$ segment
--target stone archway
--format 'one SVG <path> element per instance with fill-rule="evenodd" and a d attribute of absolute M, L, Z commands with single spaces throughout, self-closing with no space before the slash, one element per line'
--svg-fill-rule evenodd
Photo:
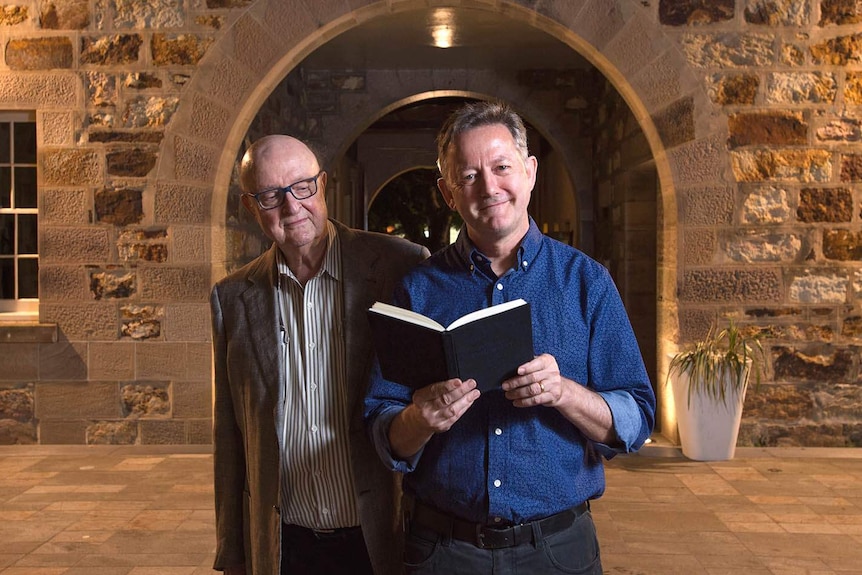
<path fill-rule="evenodd" d="M 660 182 L 663 219 L 660 232 L 658 340 L 669 343 L 676 331 L 676 186 L 701 179 L 720 180 L 729 160 L 721 145 L 722 134 L 710 119 L 711 105 L 697 82 L 693 82 L 688 64 L 680 56 L 678 48 L 638 2 L 627 0 L 580 3 L 558 2 L 533 10 L 507 0 L 492 6 L 478 0 L 465 0 L 460 6 L 497 12 L 529 22 L 566 44 L 592 62 L 624 98 L 641 127 L 651 148 Z M 300 5 L 272 0 L 259 0 L 244 10 L 235 12 L 236 18 L 206 56 L 185 91 L 178 112 L 163 142 L 158 173 L 158 185 L 191 185 L 212 190 L 212 274 L 215 280 L 224 273 L 225 203 L 234 159 L 253 116 L 275 86 L 309 53 L 341 31 L 387 13 L 424 8 L 426 2 L 413 0 L 397 2 L 365 1 L 355 2 L 353 9 Z M 562 140 L 554 132 L 559 123 L 542 108 L 530 113 L 533 124 L 545 127 L 550 141 Z M 472 84 L 477 80 L 454 76 L 442 85 L 464 91 L 487 90 Z M 406 79 L 401 97 L 411 97 L 436 88 Z M 382 113 L 395 102 L 390 93 L 367 108 Z M 342 143 L 362 126 L 342 126 Z M 497 89 L 495 95 L 518 102 L 519 94 Z M 708 126 L 706 134 L 695 134 L 694 126 Z"/>

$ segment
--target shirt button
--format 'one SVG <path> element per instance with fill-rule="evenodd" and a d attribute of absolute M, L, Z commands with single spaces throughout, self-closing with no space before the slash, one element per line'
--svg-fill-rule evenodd
<path fill-rule="evenodd" d="M 312 342 L 308 344 L 309 349 L 313 349 L 312 350 L 315 348 L 315 344 L 316 343 Z"/>
<path fill-rule="evenodd" d="M 502 291 L 503 289 L 503 285 L 501 284 L 497 284 L 496 287 L 498 291 Z"/>
<path fill-rule="evenodd" d="M 494 517 L 493 519 L 494 523 L 500 523 L 502 520 L 502 518 L 500 517 Z"/>
<path fill-rule="evenodd" d="M 307 308 L 309 309 L 313 309 L 313 303 L 309 302 L 306 305 Z"/>
<path fill-rule="evenodd" d="M 313 383 L 311 383 L 310 388 L 313 392 L 314 391 L 318 388 L 317 384 Z"/>
<path fill-rule="evenodd" d="M 501 481 L 499 480 L 495 480 L 494 482 L 494 486 L 499 488 L 501 485 Z"/>
<path fill-rule="evenodd" d="M 495 434 L 499 436 L 500 435 L 502 434 L 502 429 L 498 428 L 497 427 L 494 431 Z"/>
<path fill-rule="evenodd" d="M 310 427 L 310 431 L 313 433 L 315 433 L 318 431 L 318 427 L 317 425 L 313 425 Z"/>
<path fill-rule="evenodd" d="M 528 265 L 528 263 L 525 259 L 522 263 L 522 264 L 525 269 Z"/>
<path fill-rule="evenodd" d="M 324 515 L 328 515 L 330 511 L 329 510 L 329 509 L 324 507 L 324 508 L 321 509 L 321 511 Z"/>

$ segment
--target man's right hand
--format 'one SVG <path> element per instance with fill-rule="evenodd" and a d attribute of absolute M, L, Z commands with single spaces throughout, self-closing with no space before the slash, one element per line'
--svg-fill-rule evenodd
<path fill-rule="evenodd" d="M 393 421 L 389 431 L 390 446 L 395 455 L 405 459 L 417 453 L 430 439 L 436 433 L 448 431 L 480 396 L 475 380 L 469 379 L 465 381 L 456 378 L 429 385 L 414 392 L 412 403 L 399 413 Z"/>

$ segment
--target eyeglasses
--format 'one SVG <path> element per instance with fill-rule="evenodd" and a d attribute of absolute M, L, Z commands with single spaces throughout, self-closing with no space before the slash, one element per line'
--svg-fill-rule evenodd
<path fill-rule="evenodd" d="M 277 187 L 261 191 L 255 194 L 248 193 L 242 194 L 251 197 L 255 199 L 262 210 L 269 210 L 277 208 L 283 205 L 288 192 L 297 200 L 303 200 L 312 197 L 317 193 L 318 189 L 317 181 L 323 173 L 322 169 L 318 174 L 311 178 L 305 179 L 284 187 Z"/>

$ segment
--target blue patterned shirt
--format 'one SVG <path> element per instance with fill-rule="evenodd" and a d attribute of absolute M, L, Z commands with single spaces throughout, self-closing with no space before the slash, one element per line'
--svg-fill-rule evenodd
<path fill-rule="evenodd" d="M 494 525 L 502 522 L 519 523 L 545 517 L 602 495 L 605 485 L 602 456 L 609 458 L 617 453 L 636 451 L 653 431 L 656 400 L 636 340 L 620 297 L 607 269 L 577 250 L 541 234 L 531 217 L 530 227 L 518 250 L 517 266 L 498 278 L 491 269 L 489 261 L 475 248 L 463 228 L 457 241 L 419 265 L 404 278 L 394 294 L 393 304 L 420 312 L 445 326 L 468 312 L 521 297 L 531 304 L 535 354 L 549 353 L 555 357 L 561 374 L 599 393 L 611 408 L 617 440 L 612 446 L 591 442 L 553 407 L 514 408 L 500 390 L 485 392 L 447 432 L 434 435 L 418 454 L 405 461 L 393 456 L 387 436 L 392 419 L 411 401 L 411 389 L 382 378 L 378 365 L 374 366 L 364 411 L 378 454 L 393 469 L 404 473 L 404 489 L 425 503 L 469 521 Z"/>

